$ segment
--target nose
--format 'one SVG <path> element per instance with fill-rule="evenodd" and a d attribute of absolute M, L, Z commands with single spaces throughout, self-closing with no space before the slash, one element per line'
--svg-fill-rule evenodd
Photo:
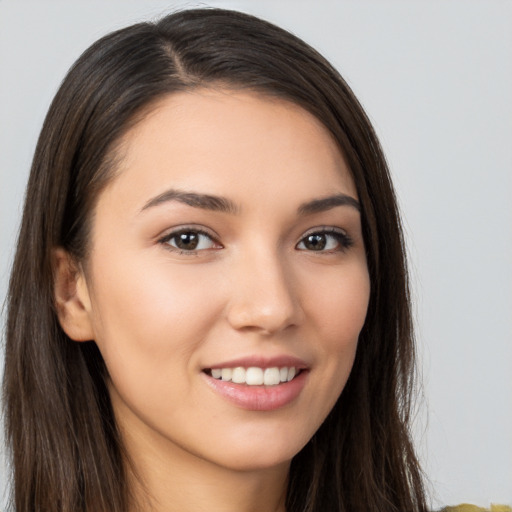
<path fill-rule="evenodd" d="M 286 265 L 286 261 L 278 254 L 259 253 L 241 257 L 230 270 L 231 282 L 230 298 L 227 314 L 228 321 L 233 328 L 238 330 L 255 331 L 268 335 L 282 331 L 290 327 L 299 325 L 302 321 L 304 316 L 297 290 L 298 283 L 291 268 Z"/>

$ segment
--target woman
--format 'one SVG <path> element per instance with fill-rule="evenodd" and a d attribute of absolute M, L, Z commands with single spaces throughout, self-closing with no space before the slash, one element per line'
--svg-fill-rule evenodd
<path fill-rule="evenodd" d="M 7 435 L 12 448 L 15 510 L 104 511 L 167 510 L 386 511 L 426 510 L 421 477 L 408 432 L 414 354 L 404 252 L 397 208 L 385 161 L 368 119 L 346 84 L 326 61 L 298 38 L 268 23 L 237 12 L 209 9 L 185 11 L 115 32 L 95 43 L 73 66 L 52 103 L 36 149 L 9 293 L 4 391 Z"/>

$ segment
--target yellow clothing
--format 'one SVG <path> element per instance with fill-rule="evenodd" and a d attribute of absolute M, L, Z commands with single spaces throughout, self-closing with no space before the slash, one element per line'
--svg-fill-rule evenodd
<path fill-rule="evenodd" d="M 463 504 L 456 506 L 449 506 L 442 509 L 438 512 L 512 512 L 512 507 L 505 505 L 501 505 L 491 504 L 490 509 L 487 509 L 468 504 Z"/>

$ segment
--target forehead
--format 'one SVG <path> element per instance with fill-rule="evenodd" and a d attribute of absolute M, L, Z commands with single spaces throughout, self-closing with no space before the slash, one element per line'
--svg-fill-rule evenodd
<path fill-rule="evenodd" d="M 337 145 L 330 133 L 318 119 L 302 108 L 286 100 L 267 97 L 257 93 L 226 90 L 199 89 L 194 91 L 177 93 L 167 96 L 155 103 L 142 119 L 124 136 L 119 147 L 121 156 L 117 176 L 111 186 L 125 189 L 124 194 L 132 192 L 142 197 L 161 192 L 163 188 L 172 187 L 224 195 L 250 194 L 251 198 L 277 194 L 277 189 L 288 195 L 294 191 L 304 194 L 310 189 L 312 195 L 325 195 L 333 192 L 334 187 L 357 198 L 356 190 L 349 170 Z"/>

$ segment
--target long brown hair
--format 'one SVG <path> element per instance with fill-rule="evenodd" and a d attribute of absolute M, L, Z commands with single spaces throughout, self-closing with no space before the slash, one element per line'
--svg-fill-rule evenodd
<path fill-rule="evenodd" d="M 300 39 L 269 23 L 245 14 L 218 9 L 199 9 L 174 13 L 155 23 L 140 23 L 108 35 L 91 46 L 72 67 L 51 105 L 37 145 L 28 186 L 22 223 L 9 287 L 4 388 L 6 432 L 13 463 L 13 503 L 17 512 L 49 511 L 68 512 L 125 512 L 130 502 L 123 451 L 106 386 L 107 371 L 94 342 L 74 343 L 62 331 L 54 311 L 52 249 L 63 246 L 77 261 L 86 261 L 91 213 L 98 195 L 115 173 L 115 144 L 158 98 L 177 91 L 215 85 L 252 90 L 293 101 L 316 116 L 333 135 L 349 164 L 362 206 L 362 221 L 371 285 L 370 303 L 350 378 L 334 409 L 308 444 L 292 461 L 287 498 L 287 512 L 364 511 L 425 511 L 425 500 L 420 469 L 411 443 L 409 425 L 414 369 L 414 349 L 404 245 L 396 201 L 384 156 L 367 116 L 345 82 L 326 60 Z"/>

